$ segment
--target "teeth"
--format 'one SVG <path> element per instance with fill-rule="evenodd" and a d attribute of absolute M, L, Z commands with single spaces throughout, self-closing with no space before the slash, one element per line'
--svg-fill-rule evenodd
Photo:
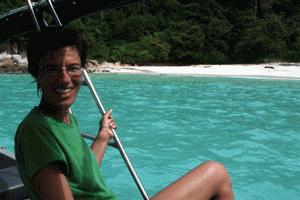
<path fill-rule="evenodd" d="M 68 88 L 69 89 L 56 89 L 55 91 L 60 93 L 64 93 L 65 94 L 70 92 L 72 90 Z"/>

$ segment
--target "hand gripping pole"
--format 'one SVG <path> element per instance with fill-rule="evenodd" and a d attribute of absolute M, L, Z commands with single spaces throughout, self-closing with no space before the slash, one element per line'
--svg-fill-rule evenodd
<path fill-rule="evenodd" d="M 115 143 L 115 145 L 118 149 L 131 174 L 140 192 L 144 199 L 145 200 L 149 200 L 149 198 L 147 194 L 132 165 L 123 147 L 115 130 L 113 129 L 112 128 L 113 135 L 114 133 L 113 139 Z M 106 113 L 104 108 L 100 100 L 92 83 L 86 70 L 84 68 L 82 73 L 87 85 L 88 86 L 93 97 L 102 115 Z"/>

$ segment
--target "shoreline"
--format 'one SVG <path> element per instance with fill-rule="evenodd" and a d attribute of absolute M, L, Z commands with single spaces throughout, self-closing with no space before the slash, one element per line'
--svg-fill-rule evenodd
<path fill-rule="evenodd" d="M 179 66 L 124 66 L 117 64 L 107 64 L 99 71 L 95 71 L 94 73 L 102 73 L 128 74 L 139 74 L 162 75 L 192 76 L 215 77 L 225 77 L 248 78 L 260 78 L 281 79 L 285 79 L 300 80 L 300 63 L 266 63 L 262 64 L 245 64 L 223 65 L 201 65 Z"/>
<path fill-rule="evenodd" d="M 138 74 L 161 75 L 190 76 L 217 77 L 227 77 L 250 78 L 284 79 L 300 80 L 300 63 L 290 63 L 284 62 L 253 64 L 231 64 L 217 65 L 204 64 L 180 66 L 142 66 L 104 62 L 100 64 L 97 60 L 93 60 L 87 59 L 86 69 L 89 73 L 100 74 Z M 27 61 L 26 57 L 23 58 L 19 55 L 11 55 L 4 53 L 6 54 L 0 54 L 0 74 L 18 74 L 27 73 Z"/>

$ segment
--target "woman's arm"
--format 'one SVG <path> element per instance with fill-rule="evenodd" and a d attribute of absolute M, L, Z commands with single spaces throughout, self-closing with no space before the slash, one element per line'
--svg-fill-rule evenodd
<path fill-rule="evenodd" d="M 101 165 L 101 162 L 103 157 L 110 138 L 113 137 L 113 133 L 111 129 L 115 129 L 116 127 L 116 125 L 112 117 L 112 110 L 110 110 L 105 114 L 104 114 L 100 122 L 100 127 L 96 138 L 91 146 L 91 148 L 95 154 L 99 165 Z"/>
<path fill-rule="evenodd" d="M 32 183 L 34 190 L 38 197 L 38 199 L 49 200 L 55 199 L 56 200 L 73 200 L 73 196 L 69 186 L 66 178 L 62 171 L 58 166 L 54 164 L 50 164 L 45 168 L 41 170 L 33 177 L 32 182 Z"/>

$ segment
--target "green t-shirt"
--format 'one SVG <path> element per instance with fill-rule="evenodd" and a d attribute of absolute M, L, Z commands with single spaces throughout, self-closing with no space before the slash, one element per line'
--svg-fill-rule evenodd
<path fill-rule="evenodd" d="M 22 180 L 28 191 L 31 199 L 35 199 L 37 198 L 31 183 L 33 177 L 37 172 L 51 163 L 57 163 L 67 178 L 70 188 L 75 199 L 91 199 L 112 200 L 116 199 L 113 193 L 106 187 L 95 156 L 91 149 L 82 138 L 75 118 L 70 114 L 70 126 L 53 118 L 44 115 L 35 107 L 24 119 L 19 126 L 15 138 L 15 151 L 18 168 L 19 169 Z"/>

